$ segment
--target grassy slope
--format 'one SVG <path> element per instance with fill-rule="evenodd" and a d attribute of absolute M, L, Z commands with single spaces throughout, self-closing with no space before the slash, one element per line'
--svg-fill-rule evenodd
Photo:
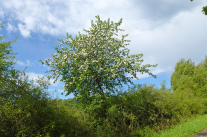
<path fill-rule="evenodd" d="M 159 133 L 155 132 L 148 136 L 159 137 L 176 137 L 178 136 L 183 137 L 187 137 L 191 135 L 193 135 L 202 130 L 206 128 L 207 128 L 207 114 L 203 115 L 198 115 L 195 117 L 189 118 L 187 121 L 177 125 L 174 128 L 170 129 L 162 130 L 161 133 Z"/>

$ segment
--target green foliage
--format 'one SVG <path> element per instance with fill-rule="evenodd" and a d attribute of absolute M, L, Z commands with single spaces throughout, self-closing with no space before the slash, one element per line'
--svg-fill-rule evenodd
<path fill-rule="evenodd" d="M 99 114 L 99 109 L 98 102 L 96 108 L 91 105 L 91 109 L 93 109 L 95 113 L 89 114 L 91 117 L 90 121 L 94 118 L 94 122 L 96 130 L 98 136 L 105 136 L 109 133 L 111 133 L 111 136 L 121 136 L 120 133 L 128 136 L 133 136 L 131 135 L 137 136 L 143 134 L 142 130 L 148 127 L 147 131 L 152 130 L 160 130 L 178 123 L 184 118 L 190 117 L 191 115 L 202 114 L 204 111 L 204 99 L 194 96 L 193 92 L 186 91 L 184 92 L 170 93 L 171 89 L 166 89 L 164 83 L 161 89 L 154 89 L 153 87 L 154 85 L 147 87 L 145 84 L 144 86 L 138 85 L 128 90 L 128 94 L 124 93 L 119 96 L 114 96 L 107 99 L 108 104 L 107 117 L 102 124 L 97 125 L 100 121 L 95 117 Z"/>
<path fill-rule="evenodd" d="M 200 63 L 196 66 L 191 62 L 191 58 L 186 61 L 183 59 L 176 64 L 175 70 L 172 75 L 171 78 L 171 85 L 174 93 L 175 92 L 180 92 L 185 91 L 192 92 L 195 94 L 193 95 L 199 96 L 203 98 L 206 98 L 207 96 L 207 60 L 207 55 L 204 63 L 204 61 Z M 206 105 L 207 103 L 207 102 L 205 103 Z"/>
<path fill-rule="evenodd" d="M 1 91 L 0 102 L 1 102 L 0 109 L 0 136 L 8 137 L 15 136 L 37 136 L 39 135 L 46 136 L 47 133 L 50 136 L 60 136 L 64 134 L 68 136 L 72 136 L 86 134 L 90 134 L 87 128 L 82 126 L 76 119 L 74 116 L 74 112 L 68 110 L 63 106 L 58 105 L 57 102 L 49 100 L 48 95 L 49 94 L 43 93 L 43 88 L 37 86 L 36 87 L 31 83 L 35 83 L 32 81 L 29 83 L 26 75 L 24 71 L 14 70 L 12 75 L 13 81 L 7 80 L 9 86 L 3 90 L 2 87 Z M 42 77 L 35 81 L 40 85 L 45 85 L 42 87 L 46 87 L 48 86 L 47 82 Z M 14 81 L 18 81 L 18 85 L 16 82 Z M 76 127 L 72 126 L 76 125 Z M 81 131 L 81 133 L 77 133 Z"/>
<path fill-rule="evenodd" d="M 206 107 L 206 111 L 207 109 L 207 98 L 206 100 L 207 94 L 207 55 L 205 61 L 203 61 L 196 66 L 191 62 L 191 58 L 186 61 L 183 59 L 176 64 L 175 70 L 172 75 L 171 78 L 171 85 L 174 93 L 175 92 L 192 92 L 195 96 L 199 96 L 201 98 L 205 100 L 204 104 Z"/>
<path fill-rule="evenodd" d="M 0 45 L 0 90 L 1 88 L 0 93 L 0 97 L 8 98 L 8 94 L 9 94 L 5 89 L 9 87 L 9 83 L 7 82 L 8 78 L 10 82 L 14 82 L 14 80 L 11 80 L 12 75 L 14 75 L 15 71 L 12 66 L 13 64 L 14 66 L 15 62 L 13 62 L 15 57 L 14 56 L 10 56 L 10 55 L 14 55 L 18 53 L 13 54 L 15 53 L 12 52 L 12 46 L 11 48 L 12 41 L 8 42 L 4 41 L 6 42 L 1 42 Z M 5 37 L 1 37 L 0 40 L 1 40 Z M 1 26 L 2 28 L 5 26 Z M 10 85 L 10 89 L 12 88 Z M 4 23 L 3 21 L 2 24 Z M 1 105 L 1 101 L 0 103 Z M 16 39 L 15 40 L 16 42 Z"/>
<path fill-rule="evenodd" d="M 41 132 L 39 133 L 44 134 L 44 131 L 39 131 L 39 130 L 49 123 L 46 120 L 46 114 L 50 114 L 44 109 L 47 109 L 47 102 L 46 95 L 43 95 L 42 90 L 42 89 L 38 87 L 33 87 L 32 89 L 32 84 L 27 82 L 28 80 L 28 76 L 26 76 L 25 80 L 22 80 L 22 75 L 23 76 L 25 76 L 25 72 L 21 72 L 14 69 L 12 77 L 14 80 L 5 79 L 8 84 L 8 86 L 3 88 L 1 88 L 1 98 L 0 96 L 1 102 L 1 118 L 0 122 L 1 127 L 0 129 L 5 130 L 0 132 L 1 136 L 14 136 L 21 132 L 22 133 L 30 135 L 34 133 Z M 15 80 L 19 82 L 17 84 Z M 8 127 L 8 123 L 12 123 L 9 125 Z M 21 77 L 20 79 L 17 78 Z"/>
<path fill-rule="evenodd" d="M 191 59 L 189 59 L 186 61 L 183 59 L 182 59 L 178 62 L 177 63 L 175 67 L 175 70 L 171 76 L 171 86 L 173 90 L 173 92 L 180 91 L 181 91 L 187 88 L 191 88 L 192 86 L 192 81 L 193 83 L 192 76 L 194 73 L 195 67 L 194 62 L 192 63 Z"/>
<path fill-rule="evenodd" d="M 60 55 L 55 54 L 51 54 L 53 57 L 53 59 L 46 59 L 44 63 L 41 59 L 42 64 L 45 64 L 54 68 L 54 69 L 45 72 L 53 72 L 51 76 L 47 76 L 49 80 L 51 77 L 56 78 L 54 82 L 56 82 L 58 77 L 62 75 L 61 81 L 65 82 L 64 91 L 67 91 L 67 95 L 74 92 L 75 97 L 79 99 L 77 100 L 82 103 L 84 108 L 91 113 L 93 114 L 97 102 L 102 105 L 97 108 L 97 112 L 101 112 L 98 115 L 102 118 L 106 118 L 107 106 L 106 96 L 103 91 L 103 86 L 105 86 L 107 90 L 114 93 L 114 86 L 120 85 L 122 86 L 121 82 L 125 83 L 129 82 L 133 84 L 129 78 L 124 76 L 125 72 L 131 73 L 136 79 L 136 72 L 145 72 L 152 76 L 155 78 L 157 77 L 148 71 L 150 70 L 145 68 L 150 67 L 156 67 L 157 65 L 153 65 L 147 64 L 140 68 L 140 64 L 135 62 L 143 62 L 143 60 L 138 60 L 144 55 L 142 54 L 133 55 L 129 56 L 129 50 L 125 49 L 119 52 L 119 48 L 130 44 L 122 44 L 126 41 L 130 42 L 130 40 L 124 40 L 124 37 L 128 36 L 128 34 L 122 36 L 122 41 L 111 37 L 113 34 L 118 35 L 113 32 L 115 28 L 117 33 L 119 31 L 117 30 L 124 31 L 124 30 L 116 28 L 122 23 L 122 17 L 119 22 L 114 24 L 112 20 L 110 25 L 110 20 L 102 22 L 98 16 L 95 17 L 98 19 L 97 24 L 93 24 L 93 21 L 91 21 L 92 28 L 90 31 L 83 29 L 85 31 L 89 33 L 89 35 L 81 35 L 79 31 L 79 36 L 74 39 L 67 32 L 67 37 L 66 41 L 60 40 L 59 41 L 63 42 L 55 48 Z M 68 49 L 59 49 L 57 48 L 63 44 L 67 44 L 71 47 Z M 69 37 L 73 42 L 68 41 Z M 124 56 L 127 55 L 124 59 L 120 54 Z M 93 103 L 95 106 L 91 106 Z M 48 60 L 51 62 L 49 64 Z"/>
<path fill-rule="evenodd" d="M 13 56 L 8 56 L 10 55 L 14 55 L 18 53 L 15 53 L 11 52 L 12 50 L 11 44 L 14 42 L 16 42 L 16 40 L 18 37 L 18 35 L 14 41 L 13 39 L 11 43 L 11 41 L 8 42 L 4 41 L 6 42 L 1 42 L 0 45 L 0 70 L 1 70 L 0 72 L 7 70 L 8 68 L 14 64 L 16 63 L 13 62 L 15 57 Z M 4 37 L 4 36 L 2 37 L 1 35 L 0 39 L 1 41 Z M 0 25 L 2 25 L 4 23 L 3 21 Z M 4 28 L 4 26 L 0 26 L 0 27 Z"/>
<path fill-rule="evenodd" d="M 117 51 L 123 42 L 125 40 L 119 41 L 111 38 L 112 34 L 110 30 L 114 28 L 117 30 L 117 26 L 121 24 L 122 19 L 113 26 L 106 22 L 102 22 L 97 15 L 98 21 L 97 26 L 92 23 L 92 25 L 95 29 L 90 31 L 90 36 L 84 35 L 77 37 L 74 41 L 69 43 L 72 49 L 76 51 L 74 55 L 71 49 L 66 48 L 61 50 L 56 47 L 57 52 L 61 55 L 53 60 L 42 62 L 54 68 L 52 76 L 57 78 L 62 75 L 61 81 L 66 82 L 65 89 L 68 93 L 75 93 L 75 98 L 68 100 L 51 100 L 46 92 L 50 83 L 42 77 L 35 81 L 40 86 L 33 86 L 34 81 L 28 82 L 28 77 L 24 71 L 16 70 L 11 66 L 15 63 L 9 60 L 9 56 L 12 52 L 7 48 L 11 48 L 9 43 L 2 44 L 0 55 L 0 73 L 0 136 L 8 137 L 15 136 L 55 136 L 76 137 L 89 136 L 93 137 L 100 136 L 143 136 L 150 135 L 150 132 L 163 130 L 167 127 L 172 127 L 180 122 L 184 119 L 199 114 L 203 114 L 207 109 L 206 79 L 207 73 L 207 55 L 205 61 L 195 66 L 190 59 L 186 61 L 183 59 L 176 64 L 175 71 L 171 78 L 173 93 L 171 93 L 171 89 L 166 89 L 165 84 L 161 83 L 162 87 L 155 90 L 154 85 L 150 86 L 135 85 L 126 92 L 119 91 L 113 87 L 121 84 L 121 80 L 125 85 L 128 79 L 123 76 L 126 72 L 132 72 L 133 76 L 136 77 L 136 72 L 146 72 L 156 78 L 156 76 L 149 73 L 147 67 L 152 66 L 148 64 L 141 67 L 134 62 L 144 62 L 138 59 L 142 57 L 143 54 L 127 56 L 124 60 Z M 103 86 L 105 85 L 109 92 L 103 93 Z M 68 40 L 64 40 L 62 44 L 68 44 Z M 115 91 L 119 94 L 111 95 Z M 121 52 L 126 55 L 124 51 Z"/>
<path fill-rule="evenodd" d="M 28 82 L 28 77 L 24 71 L 14 69 L 12 65 L 15 63 L 10 60 L 15 58 L 8 55 L 13 53 L 12 52 L 11 42 L 2 42 L 0 46 L 0 136 L 5 137 L 18 136 L 16 137 L 23 136 L 59 136 L 63 135 L 68 136 L 77 136 L 90 135 L 94 136 L 92 132 L 87 130 L 89 130 L 88 124 L 81 126 L 85 124 L 77 120 L 74 116 L 74 111 L 66 108 L 57 104 L 57 102 L 51 101 L 46 91 L 50 83 L 42 77 L 35 81 Z M 34 82 L 38 83 L 40 85 L 35 87 Z M 45 88 L 45 92 L 43 91 Z"/>
<path fill-rule="evenodd" d="M 195 92 L 195 94 L 199 95 L 203 94 L 201 95 L 204 95 L 204 97 L 207 97 L 207 69 L 203 67 L 200 67 L 198 66 L 195 71 L 193 77 L 193 89 Z"/>
<path fill-rule="evenodd" d="M 9 75 L 13 73 L 12 70 L 13 72 L 12 68 L 12 64 L 13 65 L 17 62 L 14 62 L 14 58 L 15 58 L 14 56 L 10 56 L 10 55 L 14 55 L 18 53 L 13 53 L 12 50 L 11 44 L 13 43 L 13 39 L 11 43 L 11 41 L 9 42 L 1 42 L 0 45 L 0 88 L 4 88 L 7 84 L 5 80 L 5 79 L 9 77 Z M 0 40 L 1 40 L 5 37 L 3 37 L 1 35 Z M 17 37 L 16 38 L 14 41 L 16 41 Z M 1 26 L 2 28 L 5 26 Z M 2 92 L 1 90 L 0 94 Z M 2 24 L 4 23 L 3 21 Z"/>
<path fill-rule="evenodd" d="M 199 67 L 205 67 L 203 68 L 207 69 L 207 54 L 205 57 L 205 60 L 203 60 L 196 66 Z"/>
<path fill-rule="evenodd" d="M 206 61 L 203 61 L 196 66 L 196 69 L 193 76 L 193 87 L 194 95 L 198 96 L 205 99 L 206 100 L 204 104 L 206 107 L 205 111 L 206 110 L 205 114 L 207 111 L 207 56 L 204 57 L 206 57 L 205 60 Z"/>

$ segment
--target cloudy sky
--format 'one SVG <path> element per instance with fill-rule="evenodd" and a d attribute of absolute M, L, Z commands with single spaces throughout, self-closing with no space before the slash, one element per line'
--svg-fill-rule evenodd
<path fill-rule="evenodd" d="M 205 59 L 205 55 L 207 55 L 207 40 L 206 35 L 207 25 L 207 17 L 201 11 L 203 6 L 207 5 L 206 1 L 204 0 L 190 2 L 190 0 L 143 0 L 118 0 L 116 1 L 106 0 L 36 0 L 0 0 L 0 22 L 5 21 L 3 25 L 5 27 L 0 29 L 0 34 L 6 37 L 0 42 L 9 41 L 18 36 L 17 41 L 11 45 L 14 53 L 19 53 L 16 55 L 17 63 L 14 67 L 22 70 L 27 67 L 26 71 L 29 76 L 29 80 L 35 79 L 39 76 L 49 75 L 53 73 L 44 73 L 51 68 L 41 64 L 39 61 L 45 59 L 52 58 L 52 53 L 57 53 L 55 47 L 61 43 L 56 39 L 66 39 L 66 33 L 71 34 L 74 39 L 77 34 L 78 37 L 78 30 L 82 34 L 88 34 L 82 29 L 90 30 L 91 26 L 91 19 L 96 24 L 97 19 L 94 17 L 98 15 L 102 21 L 110 19 L 110 21 L 117 23 L 121 18 L 123 19 L 122 23 L 118 28 L 126 30 L 124 31 L 118 31 L 118 36 L 112 36 L 115 38 L 119 38 L 121 41 L 122 35 L 129 34 L 129 36 L 125 37 L 125 40 L 131 40 L 125 48 L 130 49 L 129 55 L 136 54 L 143 54 L 143 62 L 141 65 L 149 64 L 153 65 L 158 64 L 158 66 L 149 68 L 150 72 L 151 72 L 158 77 L 156 79 L 146 73 L 142 74 L 138 72 L 137 75 L 139 80 L 133 79 L 132 82 L 136 84 L 155 84 L 155 88 L 161 88 L 161 82 L 166 79 L 166 87 L 170 89 L 170 78 L 174 70 L 176 63 L 182 58 L 186 59 L 191 59 L 196 65 Z M 48 91 L 54 98 L 57 96 L 61 99 L 74 98 L 73 93 L 68 96 L 62 95 L 64 83 L 59 81 L 53 84 L 53 79 L 51 79 L 51 87 L 50 85 Z M 126 73 L 125 76 L 131 76 L 130 74 Z M 69 49 L 69 45 L 62 45 L 63 47 L 67 46 Z M 55 90 L 59 91 L 52 94 Z"/>

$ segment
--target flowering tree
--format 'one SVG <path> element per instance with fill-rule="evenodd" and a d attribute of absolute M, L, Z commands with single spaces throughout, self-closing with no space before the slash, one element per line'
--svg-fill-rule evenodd
<path fill-rule="evenodd" d="M 94 16 L 98 19 L 97 24 L 93 24 L 93 19 L 91 22 L 93 29 L 90 31 L 83 29 L 85 31 L 89 33 L 89 35 L 80 35 L 79 31 L 79 37 L 73 38 L 67 34 L 67 38 L 65 41 L 57 39 L 62 42 L 62 43 L 55 48 L 59 55 L 55 54 L 51 54 L 53 57 L 53 59 L 45 59 L 45 61 L 40 60 L 41 63 L 52 67 L 53 69 L 45 72 L 53 72 L 52 75 L 48 76 L 49 80 L 51 77 L 56 78 L 54 82 L 55 83 L 60 75 L 62 75 L 61 81 L 65 82 L 64 91 L 68 91 L 66 95 L 68 95 L 73 92 L 75 96 L 81 102 L 86 105 L 90 104 L 95 98 L 99 98 L 100 104 L 103 104 L 99 107 L 104 111 L 102 117 L 105 117 L 106 107 L 104 102 L 106 99 L 106 95 L 103 91 L 103 85 L 110 91 L 114 93 L 114 86 L 121 85 L 120 82 L 124 82 L 125 84 L 129 82 L 133 84 L 130 80 L 130 77 L 124 76 L 124 73 L 132 73 L 133 76 L 138 79 L 136 76 L 136 72 L 145 72 L 152 76 L 155 78 L 157 77 L 148 71 L 150 70 L 145 68 L 150 67 L 156 67 L 157 65 L 153 65 L 147 64 L 140 68 L 140 64 L 135 62 L 143 62 L 143 60 L 138 60 L 144 55 L 142 54 L 128 56 L 129 50 L 125 49 L 119 52 L 119 48 L 129 44 L 121 45 L 126 41 L 131 41 L 123 38 L 129 35 L 122 36 L 122 40 L 111 38 L 113 34 L 118 35 L 114 32 L 114 28 L 118 33 L 118 30 L 125 31 L 117 28 L 122 22 L 122 17 L 118 23 L 113 24 L 113 20 L 110 25 L 110 20 L 102 22 L 98 16 Z M 58 49 L 62 44 L 66 44 L 70 46 L 70 49 L 66 48 Z M 119 55 L 126 55 L 126 59 Z M 68 38 L 72 38 L 72 42 L 69 41 Z"/>

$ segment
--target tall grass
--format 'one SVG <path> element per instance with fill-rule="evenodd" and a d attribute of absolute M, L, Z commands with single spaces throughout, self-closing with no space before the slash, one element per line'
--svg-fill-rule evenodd
<path fill-rule="evenodd" d="M 164 130 L 159 133 L 155 132 L 150 134 L 145 137 L 152 137 L 150 136 L 157 137 L 185 137 L 196 134 L 198 132 L 206 128 L 207 128 L 207 116 L 206 114 L 204 115 L 198 115 L 195 117 L 193 117 L 187 120 L 187 122 L 184 122 L 175 126 L 174 128 Z"/>

